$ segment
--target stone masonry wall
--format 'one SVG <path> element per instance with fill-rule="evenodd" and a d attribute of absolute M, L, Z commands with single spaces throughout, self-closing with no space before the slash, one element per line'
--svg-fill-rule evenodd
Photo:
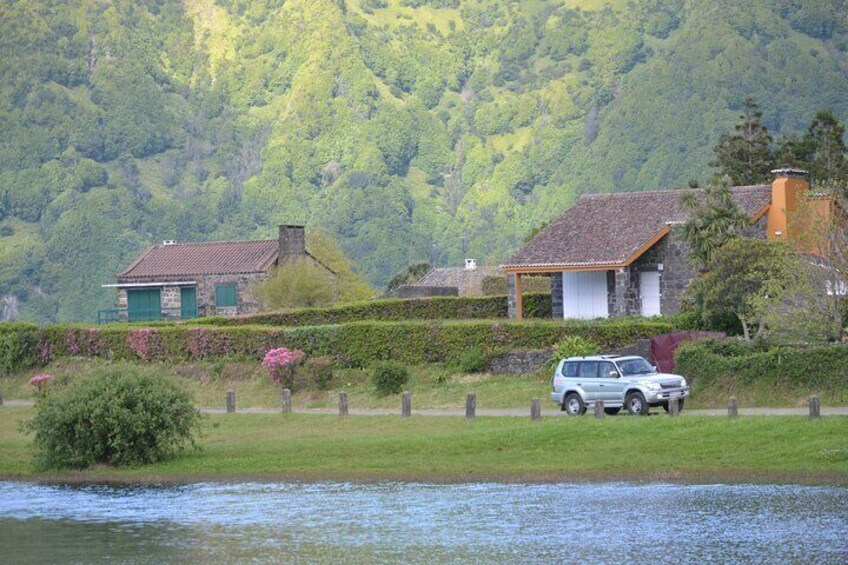
<path fill-rule="evenodd" d="M 564 315 L 563 292 L 563 276 L 562 272 L 552 273 L 551 280 L 552 314 L 552 319 L 563 319 Z"/>

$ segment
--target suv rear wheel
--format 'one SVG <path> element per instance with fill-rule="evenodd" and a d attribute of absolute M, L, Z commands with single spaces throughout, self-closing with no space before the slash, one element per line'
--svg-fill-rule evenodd
<path fill-rule="evenodd" d="M 566 412 L 570 416 L 580 416 L 586 412 L 586 407 L 579 394 L 572 392 L 567 395 L 564 400 L 562 406 L 562 410 Z"/>
<path fill-rule="evenodd" d="M 632 415 L 647 415 L 650 408 L 645 399 L 644 395 L 641 392 L 635 391 L 627 395 L 625 402 L 628 412 Z"/>

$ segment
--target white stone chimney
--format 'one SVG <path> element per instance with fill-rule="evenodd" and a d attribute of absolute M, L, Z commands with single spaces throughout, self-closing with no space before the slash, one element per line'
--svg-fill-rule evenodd
<path fill-rule="evenodd" d="M 470 258 L 466 258 L 465 261 L 465 270 L 467 271 L 471 271 L 476 270 L 477 266 L 477 264 L 476 259 Z"/>

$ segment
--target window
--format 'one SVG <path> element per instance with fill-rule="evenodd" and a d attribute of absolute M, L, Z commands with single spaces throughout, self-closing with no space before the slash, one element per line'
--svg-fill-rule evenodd
<path fill-rule="evenodd" d="M 579 376 L 589 378 L 596 378 L 598 373 L 598 362 L 581 362 L 579 369 Z"/>
<path fill-rule="evenodd" d="M 571 378 L 577 377 L 577 372 L 578 364 L 573 362 L 568 362 L 563 365 L 562 372 L 563 376 L 568 377 L 573 377 Z"/>
<path fill-rule="evenodd" d="M 618 372 L 614 364 L 610 362 L 602 362 L 599 366 L 599 378 L 618 378 Z M 611 373 L 615 373 L 615 374 L 611 376 Z"/>
<path fill-rule="evenodd" d="M 222 285 L 216 286 L 215 292 L 216 302 L 216 307 L 231 307 L 237 305 L 236 294 L 236 285 L 232 284 L 228 284 L 226 285 Z"/>

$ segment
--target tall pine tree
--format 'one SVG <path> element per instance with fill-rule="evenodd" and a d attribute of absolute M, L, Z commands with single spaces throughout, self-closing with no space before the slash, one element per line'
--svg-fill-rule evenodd
<path fill-rule="evenodd" d="M 830 110 L 817 112 L 812 122 L 805 137 L 809 140 L 808 145 L 812 151 L 810 156 L 809 169 L 813 180 L 817 182 L 837 181 L 844 181 L 848 175 L 848 162 L 845 157 L 846 147 L 844 139 L 846 130 Z"/>
<path fill-rule="evenodd" d="M 761 122 L 762 114 L 753 98 L 748 97 L 745 101 L 742 115 L 733 135 L 724 134 L 714 148 L 715 160 L 709 164 L 720 169 L 720 175 L 729 177 L 732 183 L 738 185 L 748 185 L 766 182 L 769 172 L 773 168 L 774 157 L 771 147 L 772 139 L 768 132 L 768 128 Z"/>

